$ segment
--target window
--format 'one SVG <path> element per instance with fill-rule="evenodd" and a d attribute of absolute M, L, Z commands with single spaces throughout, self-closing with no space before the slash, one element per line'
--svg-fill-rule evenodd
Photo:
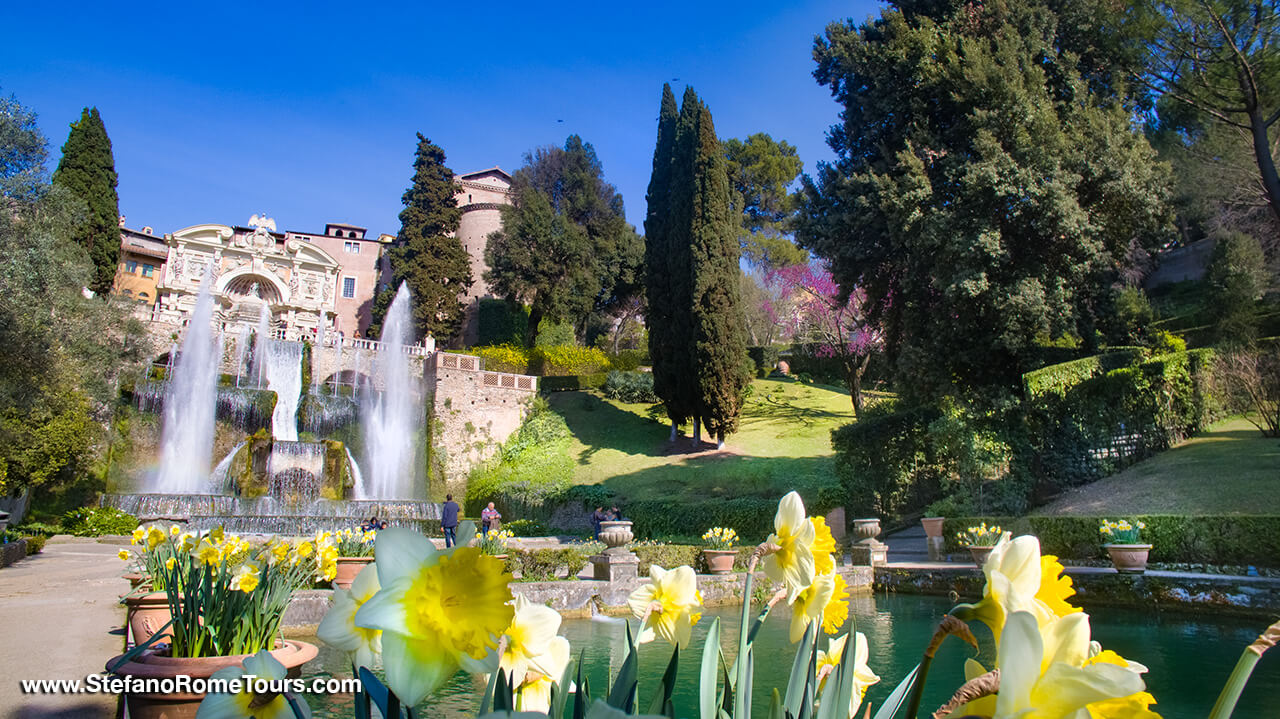
<path fill-rule="evenodd" d="M 122 295 L 126 297 L 131 297 L 132 295 L 132 291 L 128 289 L 123 289 L 121 292 Z"/>
<path fill-rule="evenodd" d="M 348 231 L 348 232 L 347 236 L 351 238 L 355 238 L 357 235 L 355 231 Z"/>
<path fill-rule="evenodd" d="M 138 292 L 137 297 L 145 299 L 149 298 L 149 296 L 147 292 Z"/>
<path fill-rule="evenodd" d="M 354 277 L 342 277 L 342 297 L 350 299 L 355 297 L 356 289 L 356 281 Z"/>
<path fill-rule="evenodd" d="M 125 263 L 126 271 L 131 274 L 136 274 L 138 267 L 138 262 L 130 260 Z"/>
<path fill-rule="evenodd" d="M 352 242 L 348 241 L 344 243 L 344 251 L 348 253 L 359 254 L 360 248 L 358 242 Z"/>
<path fill-rule="evenodd" d="M 142 277 L 149 278 L 153 277 L 154 270 L 154 266 L 150 264 L 143 264 L 142 267 Z"/>

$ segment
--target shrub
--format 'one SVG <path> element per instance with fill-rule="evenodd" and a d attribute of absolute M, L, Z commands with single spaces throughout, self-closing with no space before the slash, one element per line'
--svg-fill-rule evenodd
<path fill-rule="evenodd" d="M 467 513 L 476 516 L 487 501 L 493 501 L 505 517 L 539 518 L 541 510 L 549 499 L 561 496 L 568 488 L 573 471 L 573 463 L 567 451 L 571 435 L 562 418 L 548 408 L 544 399 L 534 402 L 530 415 L 518 431 L 509 438 L 495 458 L 472 471 L 468 484 L 465 502 Z"/>
<path fill-rule="evenodd" d="M 588 561 L 587 556 L 579 549 L 569 547 L 557 549 L 522 550 L 512 553 L 508 568 L 518 570 L 521 574 L 521 581 L 551 581 L 559 578 L 562 567 L 566 578 L 573 579 L 585 566 Z"/>
<path fill-rule="evenodd" d="M 936 409 L 919 407 L 895 412 L 891 406 L 866 408 L 859 422 L 832 430 L 832 443 L 836 453 L 836 472 L 847 497 L 846 510 L 850 516 L 875 516 L 892 523 L 920 510 L 940 497 L 940 475 L 927 435 L 930 424 L 941 416 Z"/>
<path fill-rule="evenodd" d="M 632 501 L 621 506 L 625 518 L 633 521 L 633 531 L 642 537 L 696 536 L 696 528 L 708 526 L 733 526 L 745 543 L 762 542 L 773 530 L 773 520 L 778 504 L 778 497 L 735 497 L 694 502 L 682 502 L 662 500 Z M 822 502 L 838 496 L 819 492 L 814 496 L 804 496 L 806 511 L 811 515 L 823 514 L 838 505 L 827 505 Z"/>
<path fill-rule="evenodd" d="M 632 350 L 622 350 L 615 354 L 609 353 L 607 357 L 611 368 L 622 371 L 632 371 L 636 370 L 641 366 L 650 364 L 647 350 L 643 349 L 634 349 Z"/>
<path fill-rule="evenodd" d="M 607 380 L 607 373 L 599 373 L 590 375 L 572 376 L 553 376 L 541 377 L 538 382 L 540 390 L 544 392 L 572 391 L 598 388 L 603 386 Z"/>
<path fill-rule="evenodd" d="M 1211 321 L 1217 342 L 1229 345 L 1247 345 L 1256 339 L 1259 327 L 1258 299 L 1267 286 L 1269 278 L 1264 252 L 1257 237 L 1237 232 L 1229 232 L 1217 238 L 1206 276 L 1207 289 L 1205 310 Z"/>
<path fill-rule="evenodd" d="M 780 356 L 779 348 L 775 346 L 756 346 L 754 347 L 748 347 L 748 354 L 754 364 L 754 371 L 757 376 L 765 376 L 776 367 Z M 759 374 L 762 372 L 766 374 Z"/>
<path fill-rule="evenodd" d="M 648 577 L 650 566 L 655 565 L 668 569 L 682 565 L 689 565 L 699 573 L 706 573 L 708 569 L 702 550 L 706 547 L 697 545 L 681 544 L 670 544 L 658 542 L 638 542 L 630 547 L 639 560 L 637 570 L 640 577 Z M 734 563 L 734 571 L 745 571 L 750 555 L 755 549 L 755 545 L 738 548 Z"/>
<path fill-rule="evenodd" d="M 477 315 L 477 345 L 495 345 L 510 344 L 518 346 L 523 343 L 528 319 L 528 308 L 522 305 L 515 304 L 499 299 L 488 298 L 479 300 Z"/>
<path fill-rule="evenodd" d="M 139 525 L 136 517 L 114 508 L 104 507 L 73 509 L 64 515 L 61 522 L 64 531 L 77 536 L 128 535 Z"/>
<path fill-rule="evenodd" d="M 59 525 L 50 524 L 42 522 L 29 521 L 22 524 L 15 530 L 25 536 L 37 536 L 48 537 L 65 532 Z"/>
<path fill-rule="evenodd" d="M 495 346 L 476 347 L 469 351 L 474 355 L 483 359 L 485 369 L 492 371 L 520 374 L 527 374 L 529 369 L 529 353 L 523 348 L 513 344 L 504 344 Z"/>
<path fill-rule="evenodd" d="M 30 556 L 41 552 L 46 542 L 46 537 L 42 535 L 25 535 L 21 537 L 27 541 L 27 555 Z"/>
<path fill-rule="evenodd" d="M 603 394 L 607 397 L 629 403 L 655 403 L 660 400 L 654 392 L 653 374 L 645 372 L 628 372 L 612 371 L 608 373 L 606 381 L 602 388 Z"/>
<path fill-rule="evenodd" d="M 515 537 L 535 537 L 546 536 L 550 533 L 548 528 L 541 522 L 533 519 L 519 518 L 502 524 L 503 528 L 511 532 Z"/>
<path fill-rule="evenodd" d="M 532 373 L 541 376 L 571 376 L 590 375 L 605 372 L 609 367 L 608 358 L 602 350 L 592 347 L 580 347 L 572 345 L 538 346 L 530 352 L 529 366 Z"/>

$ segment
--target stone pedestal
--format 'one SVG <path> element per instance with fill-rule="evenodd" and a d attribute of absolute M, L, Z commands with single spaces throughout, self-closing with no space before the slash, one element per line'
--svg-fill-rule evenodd
<path fill-rule="evenodd" d="M 945 561 L 945 541 L 943 537 L 939 536 L 937 537 L 926 537 L 928 556 L 930 561 Z"/>
<path fill-rule="evenodd" d="M 872 538 L 851 544 L 850 550 L 853 564 L 867 566 L 880 566 L 887 563 L 887 545 Z"/>
<path fill-rule="evenodd" d="M 635 580 L 638 578 L 638 559 L 634 554 L 628 552 L 613 554 L 605 553 L 591 556 L 589 559 L 593 566 L 593 579 L 611 582 L 619 582 Z"/>

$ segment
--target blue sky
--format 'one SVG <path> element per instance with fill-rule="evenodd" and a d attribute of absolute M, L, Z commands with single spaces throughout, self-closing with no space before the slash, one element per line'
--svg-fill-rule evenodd
<path fill-rule="evenodd" d="M 623 193 L 630 222 L 642 221 L 661 85 L 671 81 L 678 96 L 691 83 L 710 106 L 721 138 L 764 131 L 797 146 L 808 171 L 831 156 L 824 139 L 840 108 L 812 78 L 811 41 L 830 21 L 877 13 L 877 3 L 812 1 L 794 3 L 563 3 L 544 9 L 535 4 L 313 3 L 259 7 L 247 4 L 11 3 L 4 12 L 10 29 L 0 47 L 0 89 L 36 111 L 56 161 L 69 124 L 86 104 L 98 106 L 113 142 L 122 211 L 131 227 L 152 226 L 161 233 L 204 222 L 243 223 L 254 213 L 267 212 L 282 229 L 321 230 L 325 221 L 347 221 L 394 234 L 418 130 L 445 149 L 451 168 L 460 172 L 496 166 L 516 170 L 526 150 L 577 133 L 596 147 L 608 178 Z"/>

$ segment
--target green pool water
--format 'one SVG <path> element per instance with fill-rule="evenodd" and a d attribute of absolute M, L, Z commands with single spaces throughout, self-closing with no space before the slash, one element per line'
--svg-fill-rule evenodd
<path fill-rule="evenodd" d="M 1148 665 L 1147 685 L 1159 702 L 1155 709 L 1168 719 L 1204 719 L 1244 647 L 1266 626 L 1267 622 L 1208 616 L 1163 615 L 1152 612 L 1101 609 L 1091 614 L 1093 638 L 1128 658 Z M 877 705 L 918 661 L 937 620 L 952 604 L 938 597 L 897 596 L 855 597 L 850 613 L 870 643 L 870 665 L 883 679 L 868 691 L 867 699 Z M 619 619 L 565 620 L 561 633 L 570 640 L 575 658 L 585 649 L 588 674 L 594 695 L 603 693 L 610 675 L 620 665 L 624 631 Z M 788 616 L 784 608 L 771 616 L 756 642 L 754 714 L 765 717 L 771 687 L 785 688 L 795 650 L 788 640 Z M 675 703 L 680 716 L 697 717 L 696 677 L 702 638 L 712 618 L 720 617 L 726 654 L 731 662 L 736 644 L 739 608 L 707 610 L 695 631 L 694 643 L 682 661 Z M 962 662 L 974 652 L 956 639 L 948 639 L 937 655 L 925 694 L 921 715 L 928 716 L 963 682 Z M 1275 697 L 1280 696 L 1280 651 L 1263 657 L 1236 711 L 1235 717 L 1280 717 Z M 480 680 L 461 673 L 422 706 L 422 717 L 473 717 L 484 687 Z M 641 706 L 648 706 L 645 691 L 663 671 L 670 656 L 670 647 L 655 642 L 640 647 Z M 346 656 L 322 645 L 320 656 L 303 668 L 306 675 L 350 676 Z M 307 697 L 316 717 L 351 717 L 350 696 Z M 984 626 L 975 628 L 983 648 L 977 659 L 990 667 L 995 652 Z"/>

